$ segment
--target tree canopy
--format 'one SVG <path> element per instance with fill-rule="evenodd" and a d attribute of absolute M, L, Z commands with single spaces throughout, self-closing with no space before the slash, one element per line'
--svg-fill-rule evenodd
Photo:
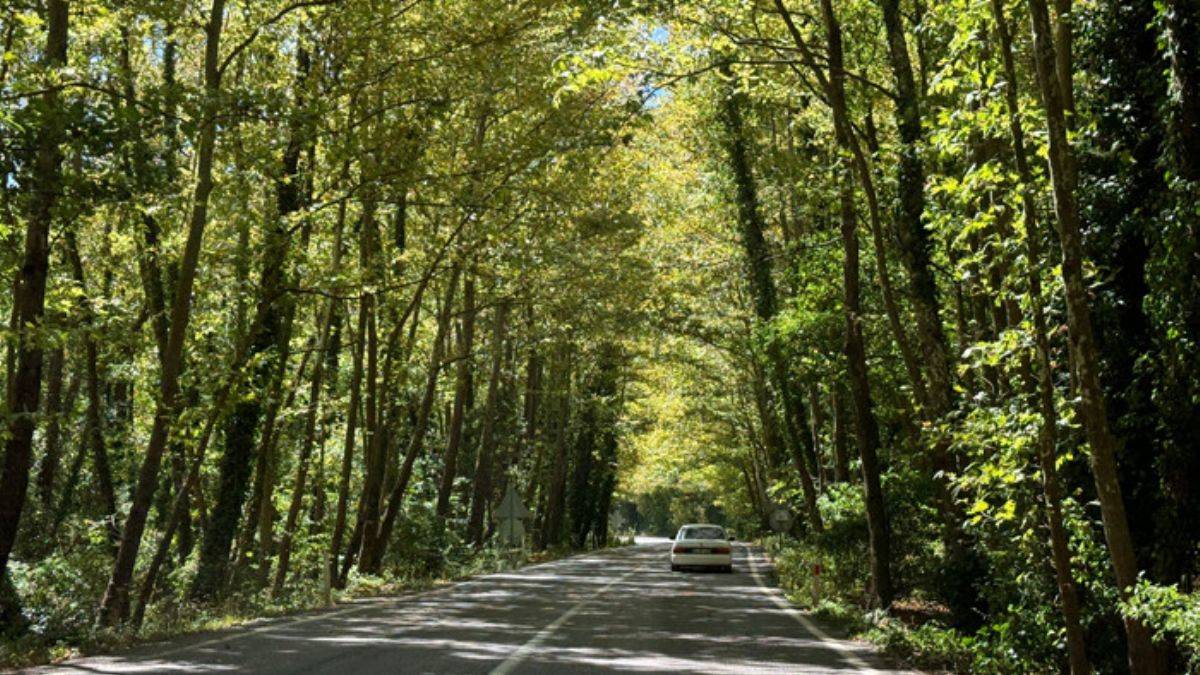
<path fill-rule="evenodd" d="M 869 616 L 874 639 L 964 672 L 1170 672 L 1199 667 L 1200 446 L 1200 8 L 1195 1 L 948 0 L 443 0 L 151 0 L 17 0 L 0 9 L 0 277 L 6 371 L 0 505 L 0 633 L 13 664 L 111 636 L 189 629 L 217 617 L 303 607 L 395 582 L 466 574 L 496 564 L 503 552 L 493 513 L 511 485 L 530 508 L 528 548 L 548 552 L 606 546 L 632 531 L 670 535 L 684 521 L 719 521 L 747 540 L 768 534 L 770 513 L 783 506 L 798 515 L 776 557 L 787 582 L 802 586 L 813 561 L 829 569 L 825 608 Z"/>

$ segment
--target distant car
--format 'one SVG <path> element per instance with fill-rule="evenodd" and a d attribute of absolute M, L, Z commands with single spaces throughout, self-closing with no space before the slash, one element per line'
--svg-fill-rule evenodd
<path fill-rule="evenodd" d="M 721 526 L 706 524 L 688 524 L 681 527 L 673 542 L 670 554 L 670 566 L 672 571 L 678 571 L 690 567 L 716 568 L 725 573 L 732 573 L 732 539 Z"/>

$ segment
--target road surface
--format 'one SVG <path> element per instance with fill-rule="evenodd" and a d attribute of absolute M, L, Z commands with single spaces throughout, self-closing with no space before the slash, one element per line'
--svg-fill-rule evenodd
<path fill-rule="evenodd" d="M 786 604 L 770 582 L 769 563 L 747 547 L 737 546 L 734 574 L 669 572 L 666 540 L 640 540 L 637 546 L 600 552 L 488 576 L 422 594 L 344 604 L 333 610 L 284 618 L 222 632 L 203 634 L 141 647 L 119 655 L 91 657 L 33 671 L 40 673 L 333 673 L 340 675 L 391 673 L 563 674 L 632 673 L 748 674 L 767 673 L 841 674 L 893 672 L 864 645 L 834 639 Z"/>

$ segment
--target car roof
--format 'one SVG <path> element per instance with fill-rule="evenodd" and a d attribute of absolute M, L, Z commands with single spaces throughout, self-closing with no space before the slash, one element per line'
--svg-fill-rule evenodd
<path fill-rule="evenodd" d="M 680 529 L 704 528 L 708 528 L 708 527 L 724 529 L 724 527 L 719 525 L 712 524 L 698 523 L 692 523 L 688 524 L 682 525 Z"/>

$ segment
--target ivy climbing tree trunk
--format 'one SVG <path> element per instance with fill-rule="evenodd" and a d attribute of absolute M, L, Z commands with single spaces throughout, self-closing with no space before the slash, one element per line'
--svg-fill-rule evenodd
<path fill-rule="evenodd" d="M 775 288 L 771 270 L 771 260 L 763 232 L 764 228 L 759 210 L 757 192 L 743 127 L 742 108 L 745 104 L 745 94 L 736 85 L 731 67 L 727 61 L 718 68 L 726 83 L 721 104 L 721 118 L 724 129 L 726 150 L 736 189 L 735 199 L 742 246 L 746 259 L 746 271 L 757 318 L 765 325 L 775 318 L 777 309 Z M 818 532 L 824 529 L 816 501 L 816 490 L 810 470 L 816 468 L 815 453 L 804 407 L 789 375 L 788 365 L 778 340 L 767 338 L 766 355 L 773 383 L 780 394 L 784 410 L 784 439 L 792 454 L 803 492 L 809 525 Z"/>
<path fill-rule="evenodd" d="M 938 421 L 951 411 L 953 400 L 953 382 L 950 369 L 951 360 L 939 308 L 939 295 L 931 260 L 931 240 L 924 221 L 925 199 L 925 170 L 921 154 L 923 138 L 920 96 L 915 81 L 898 0 L 881 0 L 889 57 L 895 88 L 895 115 L 901 153 L 896 167 L 897 197 L 894 222 L 901 260 L 907 273 L 918 338 L 928 378 L 928 420 Z M 943 520 L 943 542 L 946 552 L 945 596 L 959 625 L 972 625 L 978 621 L 981 600 L 975 577 L 980 564 L 962 527 L 962 510 L 944 483 L 939 480 L 939 498 Z M 933 468 L 944 475 L 955 470 L 955 462 L 944 439 L 933 438 L 931 448 Z"/>
<path fill-rule="evenodd" d="M 248 388 L 235 404 L 225 424 L 225 446 L 220 463 L 217 497 L 203 540 L 198 568 L 190 590 L 192 599 L 213 600 L 219 594 L 226 580 L 230 548 L 236 535 L 256 454 L 260 480 L 264 486 L 257 504 L 260 511 L 264 508 L 272 485 L 262 473 L 274 469 L 268 456 L 273 446 L 270 442 L 280 399 L 291 334 L 293 308 L 287 294 L 287 266 L 292 233 L 289 217 L 303 207 L 299 166 L 303 148 L 297 123 L 293 123 L 276 183 L 276 213 L 266 235 L 255 315 L 250 328 L 251 342 L 248 356 L 254 370 Z M 302 89 L 310 58 L 302 45 L 297 48 L 297 104 L 303 104 Z M 261 555 L 258 564 L 264 566 L 268 563 Z M 260 552 L 267 544 L 260 539 Z"/>

